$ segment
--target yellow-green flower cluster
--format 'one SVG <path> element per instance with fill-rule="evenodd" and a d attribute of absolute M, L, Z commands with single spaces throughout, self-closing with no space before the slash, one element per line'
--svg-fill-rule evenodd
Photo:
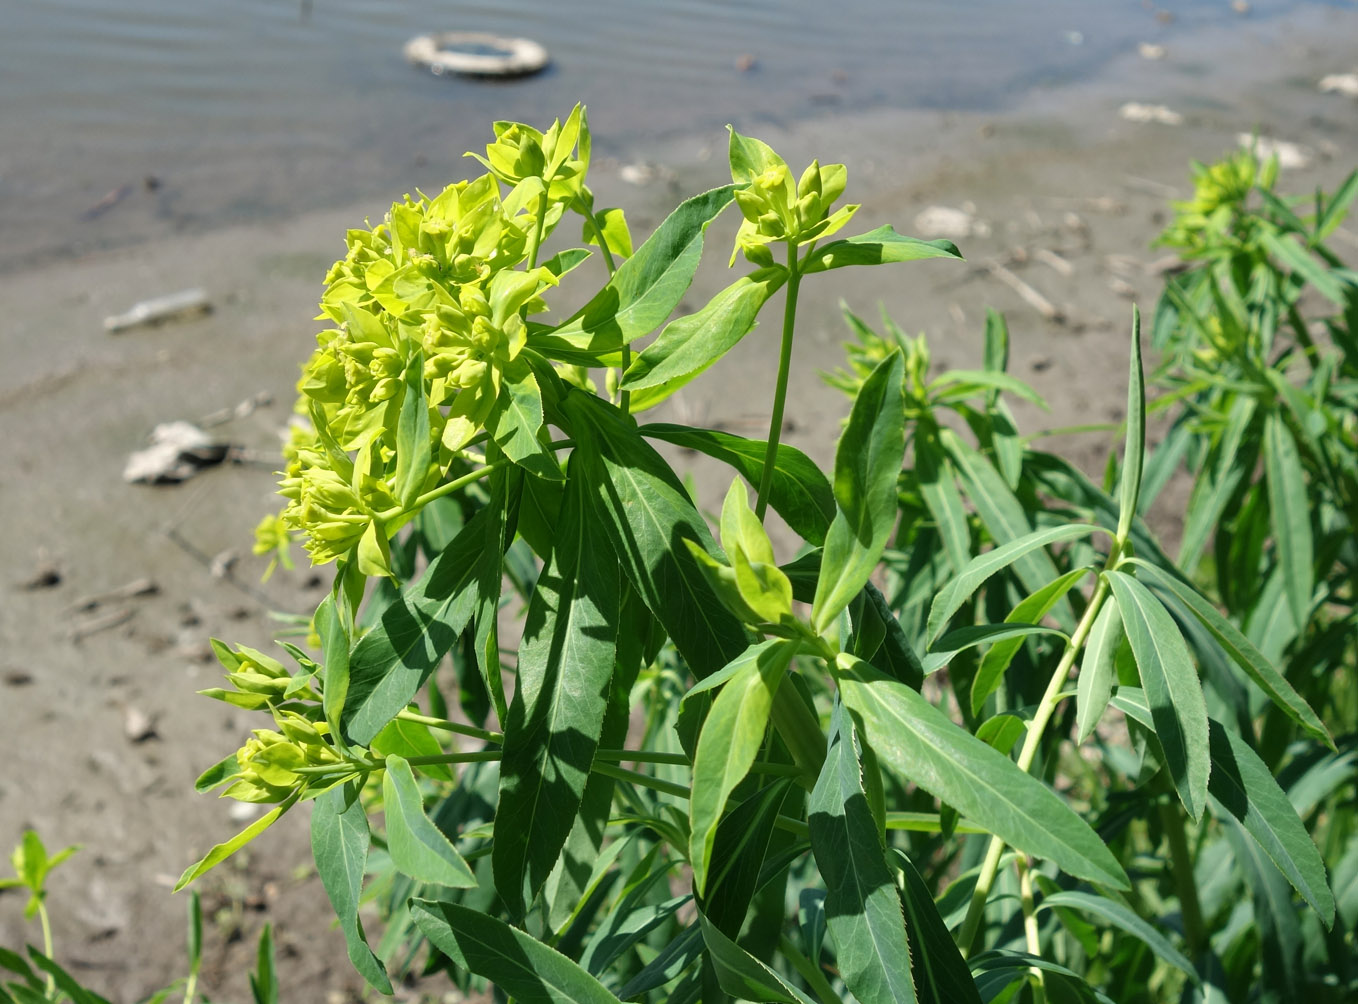
<path fill-rule="evenodd" d="M 1210 245 L 1232 238 L 1231 227 L 1240 219 L 1249 195 L 1256 185 L 1270 191 L 1277 177 L 1278 163 L 1275 157 L 1261 163 L 1252 150 L 1242 150 L 1214 164 L 1193 163 L 1194 195 L 1192 199 L 1174 203 L 1175 217 L 1156 243 L 1193 252 L 1204 250 Z"/>
<path fill-rule="evenodd" d="M 848 172 L 843 164 L 821 165 L 814 160 L 795 183 L 786 162 L 767 145 L 753 138 L 741 136 L 732 129 L 730 156 L 733 181 L 740 186 L 734 195 L 744 219 L 737 234 L 735 253 L 741 251 L 753 262 L 764 266 L 774 263 L 767 244 L 790 241 L 802 246 L 834 233 L 850 220 L 860 206 L 847 205 L 832 213 L 831 208 L 844 192 Z"/>
<path fill-rule="evenodd" d="M 346 254 L 327 274 L 319 319 L 330 321 L 300 379 L 298 412 L 310 420 L 310 427 L 295 427 L 287 444 L 280 491 L 289 501 L 279 518 L 259 525 L 256 551 L 283 553 L 289 530 L 302 532 L 313 563 L 325 563 L 355 553 L 365 575 L 389 574 L 388 538 L 415 513 L 419 497 L 445 477 L 454 458 L 485 428 L 497 404 L 505 370 L 516 359 L 527 338 L 525 315 L 547 309 L 538 293 L 557 281 L 546 267 L 523 269 L 568 205 L 583 194 L 590 143 L 582 109 L 576 108 L 564 126 L 557 122 L 546 134 L 517 123 L 496 123 L 496 141 L 480 159 L 490 173 L 449 186 L 436 197 L 405 198 L 375 227 L 348 231 Z M 400 420 L 414 394 L 427 412 L 429 448 L 406 441 L 406 449 L 417 449 L 414 493 L 396 486 Z"/>
<path fill-rule="evenodd" d="M 274 803 L 284 801 L 298 789 L 307 786 L 313 778 L 298 771 L 300 767 L 340 767 L 345 761 L 330 745 L 326 738 L 330 729 L 324 721 L 313 722 L 293 711 L 275 712 L 275 721 L 281 731 L 257 729 L 236 754 L 237 771 L 230 786 L 220 796 L 253 803 Z"/>

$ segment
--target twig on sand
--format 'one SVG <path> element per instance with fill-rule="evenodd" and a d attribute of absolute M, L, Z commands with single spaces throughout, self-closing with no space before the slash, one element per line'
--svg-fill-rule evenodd
<path fill-rule="evenodd" d="M 992 263 L 988 266 L 990 273 L 1003 282 L 1013 290 L 1029 305 L 1049 321 L 1061 324 L 1065 319 L 1064 313 L 1042 294 L 1026 282 L 999 263 Z"/>

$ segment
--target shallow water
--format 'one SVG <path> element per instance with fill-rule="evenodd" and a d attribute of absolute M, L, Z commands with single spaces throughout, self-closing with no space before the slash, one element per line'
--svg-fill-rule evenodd
<path fill-rule="evenodd" d="M 1180 0 L 1168 25 L 1142 0 L 1047 0 L 1039 5 L 1000 0 L 842 0 L 838 4 L 801 0 L 526 0 L 472 3 L 401 0 L 0 0 L 0 269 L 175 232 L 317 208 L 447 180 L 461 151 L 485 143 L 488 120 L 509 117 L 545 123 L 579 99 L 589 103 L 599 153 L 624 157 L 659 136 L 830 113 L 841 107 L 998 107 L 1033 87 L 1052 87 L 1079 79 L 1136 43 L 1235 18 L 1226 0 Z M 493 83 L 434 77 L 404 64 L 400 47 L 412 35 L 453 28 L 526 36 L 543 42 L 554 56 L 550 71 L 529 81 Z M 1316 5 L 1302 0 L 1254 0 L 1253 21 Z"/>

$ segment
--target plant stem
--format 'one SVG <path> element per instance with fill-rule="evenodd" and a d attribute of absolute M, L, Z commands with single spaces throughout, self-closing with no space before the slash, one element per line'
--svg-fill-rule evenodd
<path fill-rule="evenodd" d="M 438 730 L 449 732 L 474 738 L 491 743 L 502 744 L 504 739 L 501 733 L 486 730 L 420 714 L 406 710 L 397 713 L 396 719 L 422 725 Z"/>
<path fill-rule="evenodd" d="M 185 983 L 185 990 L 183 998 L 183 1004 L 193 1004 L 196 992 L 196 984 L 198 976 L 196 968 L 188 974 Z"/>
<path fill-rule="evenodd" d="M 1030 862 L 1024 857 L 1015 858 L 1015 865 L 1019 878 L 1021 907 L 1023 912 L 1025 937 L 1028 953 L 1036 957 L 1041 957 L 1041 946 L 1036 916 Z M 1042 970 L 1034 968 L 1030 974 L 1034 1004 L 1047 1004 L 1045 980 Z"/>
<path fill-rule="evenodd" d="M 610 281 L 613 279 L 616 270 L 612 255 L 601 227 L 594 215 L 591 207 L 586 207 L 582 206 L 582 211 L 594 231 Z M 621 348 L 621 358 L 620 375 L 625 374 L 631 363 L 631 349 L 629 344 L 624 343 Z M 630 391 L 620 390 L 619 405 L 624 414 L 630 414 Z"/>
<path fill-rule="evenodd" d="M 1090 601 L 1051 678 L 1030 724 L 1017 763 L 1025 773 L 1031 768 L 1046 728 L 1061 698 L 1063 685 L 1108 593 L 1106 581 L 1101 577 Z M 1004 839 L 992 836 L 958 940 L 959 948 L 965 958 L 970 954 L 984 913 L 987 899 L 994 882 L 1005 845 Z M 1108 563 L 1110 568 L 1122 550 L 1120 541 L 1115 541 Z"/>
<path fill-rule="evenodd" d="M 53 947 L 53 941 L 49 915 L 43 901 L 38 899 L 38 909 L 44 945 L 44 953 L 48 959 L 52 959 L 54 954 Z M 48 998 L 54 998 L 56 985 L 54 976 L 48 972 L 46 984 Z"/>
<path fill-rule="evenodd" d="M 779 934 L 779 950 L 794 968 L 803 978 L 811 989 L 824 1004 L 837 1004 L 840 1000 L 818 965 L 802 954 L 785 935 Z"/>
<path fill-rule="evenodd" d="M 538 256 L 545 229 L 545 218 L 548 207 L 548 194 L 545 189 L 539 199 L 536 226 L 531 248 L 527 267 L 529 271 L 536 268 Z"/>
<path fill-rule="evenodd" d="M 1183 922 L 1185 938 L 1191 953 L 1195 956 L 1207 945 L 1207 934 L 1197 893 L 1191 854 L 1188 847 L 1182 818 L 1176 809 L 1171 787 L 1165 782 L 1166 793 L 1159 805 L 1163 828 L 1170 848 L 1171 868 Z"/>
<path fill-rule="evenodd" d="M 757 517 L 762 521 L 765 515 L 777 457 L 777 450 L 781 433 L 790 370 L 800 277 L 795 242 L 788 241 L 788 265 L 789 273 L 785 297 L 783 326 L 778 373 L 763 469 L 758 490 L 755 511 Z"/>
<path fill-rule="evenodd" d="M 419 766 L 489 762 L 499 761 L 502 757 L 502 752 L 498 750 L 484 750 L 465 753 L 442 754 L 406 757 L 406 762 L 412 766 Z"/>

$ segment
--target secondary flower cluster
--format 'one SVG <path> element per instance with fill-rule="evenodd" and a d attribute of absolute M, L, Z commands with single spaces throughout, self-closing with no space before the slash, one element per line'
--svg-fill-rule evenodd
<path fill-rule="evenodd" d="M 490 170 L 478 178 L 451 185 L 435 197 L 405 198 L 375 227 L 348 231 L 346 255 L 328 271 L 319 319 L 331 322 L 302 371 L 297 411 L 308 420 L 292 428 L 279 492 L 289 500 L 279 517 L 263 521 L 257 532 L 256 552 L 285 556 L 289 532 L 302 532 L 313 563 L 325 563 L 356 553 L 361 570 L 370 575 L 389 574 L 388 539 L 419 509 L 419 497 L 446 477 L 450 463 L 492 422 L 506 373 L 526 343 L 526 316 L 547 309 L 539 293 L 557 282 L 549 268 L 534 266 L 539 245 L 571 203 L 589 194 L 584 186 L 590 140 L 582 109 L 577 107 L 564 125 L 557 123 L 546 134 L 517 123 L 496 123 L 496 140 L 478 160 Z M 407 451 L 405 479 L 397 485 L 402 450 Z M 428 443 L 412 440 L 411 428 L 428 435 Z"/>

